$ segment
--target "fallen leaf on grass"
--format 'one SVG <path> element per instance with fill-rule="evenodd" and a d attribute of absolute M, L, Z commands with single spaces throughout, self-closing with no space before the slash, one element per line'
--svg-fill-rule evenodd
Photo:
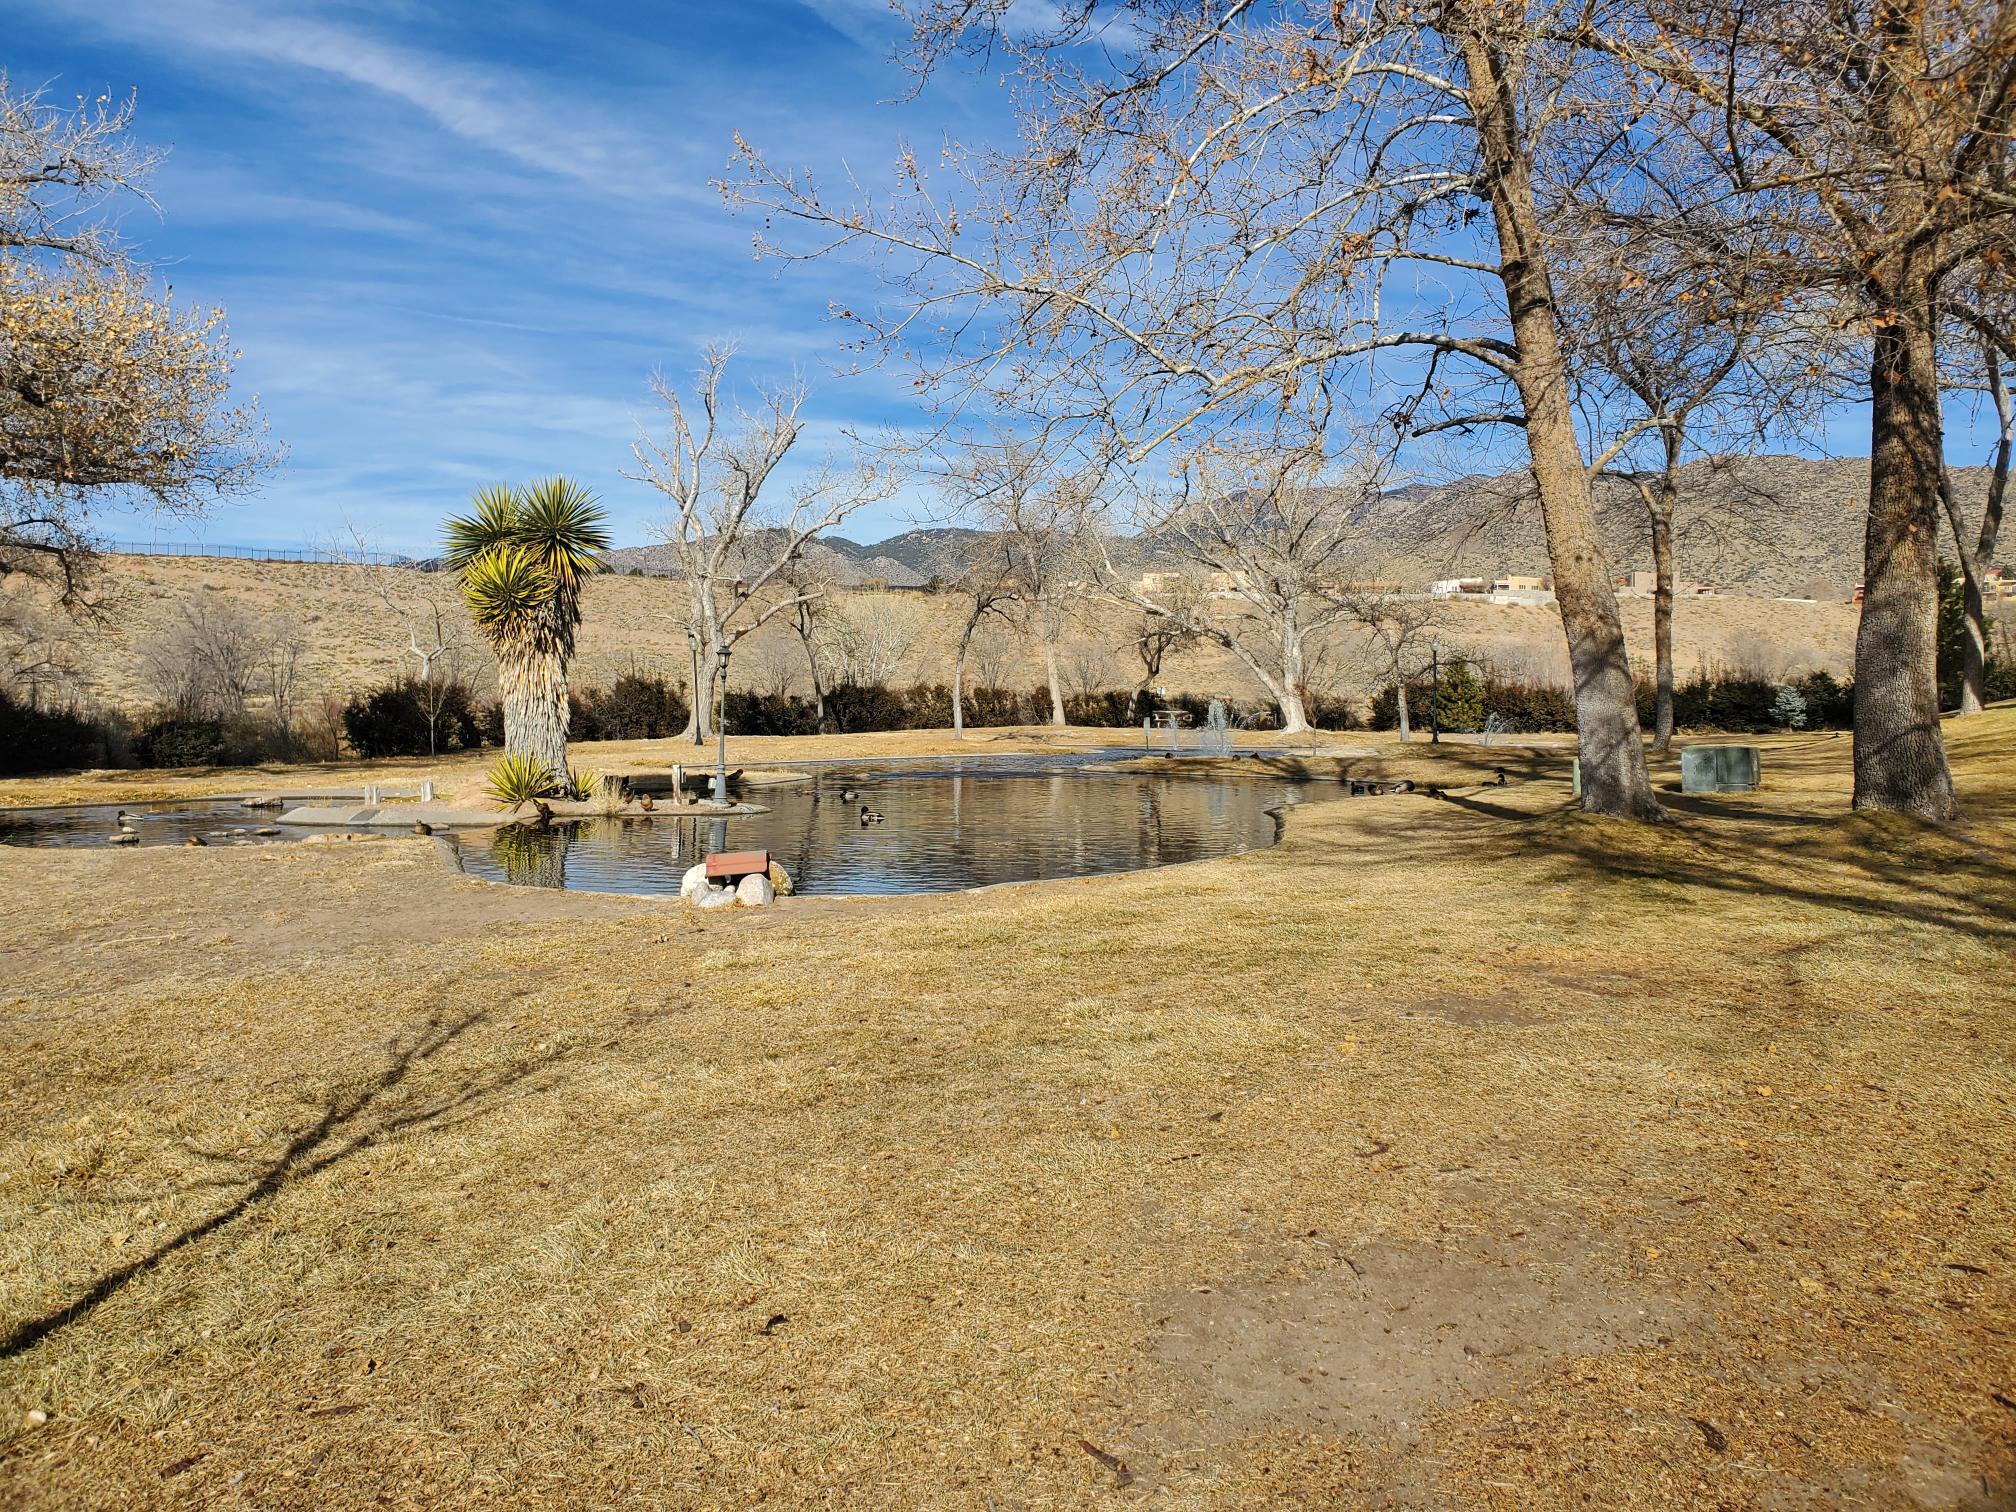
<path fill-rule="evenodd" d="M 788 1321 L 788 1315 L 781 1313 L 771 1315 L 759 1331 L 765 1335 L 770 1335 L 780 1325 Z"/>
<path fill-rule="evenodd" d="M 1080 1448 L 1116 1474 L 1116 1486 L 1123 1487 L 1131 1484 L 1134 1479 L 1131 1471 L 1124 1461 L 1092 1444 L 1088 1439 L 1080 1438 L 1078 1442 Z"/>
<path fill-rule="evenodd" d="M 1724 1432 L 1711 1422 L 1698 1418 L 1689 1419 L 1701 1433 L 1710 1451 L 1719 1453 L 1727 1449 L 1728 1441 Z"/>

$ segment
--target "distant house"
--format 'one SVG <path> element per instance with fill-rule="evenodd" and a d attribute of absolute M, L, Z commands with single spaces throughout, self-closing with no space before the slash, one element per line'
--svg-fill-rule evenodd
<path fill-rule="evenodd" d="M 1540 606 L 1556 602 L 1550 578 L 1538 576 L 1506 575 L 1494 579 L 1487 595 L 1488 602 L 1501 605 Z"/>
<path fill-rule="evenodd" d="M 1614 580 L 1613 586 L 1618 592 L 1635 596 L 1652 596 L 1656 591 L 1656 574 L 1648 569 L 1630 572 L 1617 576 Z"/>
<path fill-rule="evenodd" d="M 1436 580 L 1429 584 L 1429 595 L 1436 597 L 1453 597 L 1463 595 L 1482 595 L 1489 591 L 1490 585 L 1486 579 L 1474 577 Z"/>

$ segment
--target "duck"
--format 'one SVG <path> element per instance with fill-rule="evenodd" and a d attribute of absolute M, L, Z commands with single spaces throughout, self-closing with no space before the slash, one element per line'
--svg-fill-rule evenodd
<path fill-rule="evenodd" d="M 555 817 L 554 812 L 548 804 L 542 800 L 534 800 L 536 822 L 541 828 L 551 826 Z"/>
<path fill-rule="evenodd" d="M 430 836 L 434 833 L 434 828 L 423 819 L 415 822 L 412 828 L 415 835 Z"/>
<path fill-rule="evenodd" d="M 844 802 L 855 802 L 858 798 L 858 793 L 855 789 L 847 788 L 841 792 L 841 797 Z"/>
<path fill-rule="evenodd" d="M 863 827 L 883 823 L 886 817 L 881 813 L 873 810 L 864 804 L 860 806 L 859 817 L 859 822 Z"/>
<path fill-rule="evenodd" d="M 1495 774 L 1495 785 L 1501 787 L 1507 785 L 1509 780 L 1507 770 L 1503 767 L 1497 767 L 1493 770 Z"/>
<path fill-rule="evenodd" d="M 116 815 L 116 821 L 122 828 L 137 821 L 141 817 L 121 808 Z"/>
<path fill-rule="evenodd" d="M 639 799 L 639 805 L 642 812 L 648 814 L 653 812 L 655 806 L 653 798 L 649 793 L 643 793 Z"/>
<path fill-rule="evenodd" d="M 190 847 L 201 847 L 208 846 L 210 842 L 200 835 L 193 834 L 185 838 L 184 845 Z"/>

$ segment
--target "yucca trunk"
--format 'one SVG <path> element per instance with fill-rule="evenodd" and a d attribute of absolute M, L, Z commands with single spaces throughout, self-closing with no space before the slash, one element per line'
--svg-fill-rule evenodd
<path fill-rule="evenodd" d="M 532 757 L 545 765 L 556 781 L 564 784 L 567 772 L 566 745 L 570 714 L 567 693 L 565 657 L 555 648 L 498 650 L 498 671 L 505 723 L 505 745 L 508 752 Z"/>

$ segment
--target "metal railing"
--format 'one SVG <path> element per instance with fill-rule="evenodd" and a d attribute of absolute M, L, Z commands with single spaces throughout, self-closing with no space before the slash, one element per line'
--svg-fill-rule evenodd
<path fill-rule="evenodd" d="M 343 564 L 403 566 L 432 571 L 434 564 L 397 553 L 309 548 L 292 548 L 194 542 L 128 542 L 115 541 L 103 544 L 102 550 L 108 553 L 153 556 Z"/>

